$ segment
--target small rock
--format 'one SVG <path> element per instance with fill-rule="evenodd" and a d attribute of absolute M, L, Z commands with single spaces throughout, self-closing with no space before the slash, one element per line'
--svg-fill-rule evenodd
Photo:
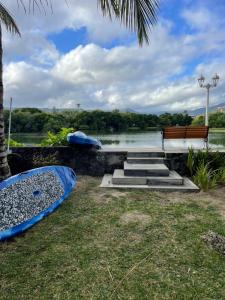
<path fill-rule="evenodd" d="M 225 237 L 218 234 L 212 231 L 210 231 L 202 237 L 203 241 L 208 245 L 222 254 L 225 255 Z"/>

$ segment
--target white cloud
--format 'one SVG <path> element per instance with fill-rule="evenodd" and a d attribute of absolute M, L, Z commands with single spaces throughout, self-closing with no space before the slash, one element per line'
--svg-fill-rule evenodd
<path fill-rule="evenodd" d="M 25 13 L 21 4 L 18 8 L 17 1 L 13 0 L 2 1 L 14 16 L 22 35 L 21 39 L 19 38 L 11 38 L 10 34 L 4 32 L 4 45 L 6 58 L 12 58 L 12 55 L 21 55 L 21 54 L 32 57 L 38 47 L 39 52 L 43 51 L 47 48 L 52 48 L 52 46 L 46 38 L 49 33 L 58 33 L 67 28 L 75 30 L 75 31 L 85 26 L 90 40 L 94 42 L 104 42 L 109 41 L 115 38 L 122 38 L 128 35 L 128 31 L 115 20 L 112 22 L 107 18 L 103 17 L 101 11 L 97 7 L 97 0 L 78 0 L 68 1 L 68 6 L 66 5 L 66 1 L 57 0 L 53 1 L 53 13 L 50 9 L 46 9 L 46 15 L 43 11 L 36 8 L 35 13 Z M 29 7 L 29 0 L 25 0 L 26 7 Z"/>
<path fill-rule="evenodd" d="M 194 7 L 196 8 L 186 9 L 184 10 L 182 14 L 183 18 L 184 18 L 191 28 L 195 29 L 199 29 L 204 31 L 209 29 L 215 24 L 212 24 L 212 20 L 214 19 L 217 21 L 216 19 L 209 10 L 203 7 L 199 8 Z"/>
<path fill-rule="evenodd" d="M 195 32 L 176 36 L 172 34 L 173 24 L 162 19 L 152 34 L 150 47 L 139 48 L 135 43 L 128 46 L 117 46 L 111 49 L 105 49 L 98 42 L 127 36 L 127 32 L 117 23 L 113 23 L 103 18 L 96 8 L 96 1 L 84 0 L 71 1 L 69 10 L 63 1 L 59 1 L 54 7 L 54 15 L 42 16 L 37 12 L 35 16 L 25 16 L 21 9 L 17 15 L 17 19 L 23 34 L 23 39 L 13 38 L 6 34 L 4 39 L 6 59 L 4 76 L 6 99 L 13 95 L 15 106 L 57 107 L 72 108 L 79 102 L 84 109 L 97 108 L 104 109 L 125 108 L 129 107 L 143 112 L 170 111 L 175 110 L 194 109 L 204 105 L 205 97 L 204 91 L 199 88 L 196 81 L 198 74 L 202 72 L 208 76 L 212 75 L 217 72 L 225 79 L 224 62 L 225 34 L 220 27 L 220 22 L 216 22 L 212 27 L 208 26 L 212 17 L 209 10 L 199 8 L 184 10 L 182 15 Z M 83 26 L 87 28 L 91 42 L 85 46 L 79 46 L 65 54 L 61 54 L 46 38 L 50 32 L 59 32 L 67 27 L 76 29 Z M 222 85 L 213 91 L 210 103 L 217 103 L 225 101 L 220 97 L 225 95 L 225 89 Z M 208 54 L 207 61 L 199 62 L 198 66 L 185 75 L 185 70 L 189 68 L 189 63 L 201 56 Z M 9 5 L 12 11 L 18 10 L 14 0 L 9 0 Z M 11 61 L 15 55 L 22 57 L 21 61 Z M 215 53 L 220 54 L 215 60 Z M 206 19 L 202 20 L 205 14 Z"/>
<path fill-rule="evenodd" d="M 14 97 L 16 106 L 25 106 L 25 105 L 42 107 L 46 106 L 50 107 L 55 106 L 60 107 L 71 108 L 76 107 L 76 103 L 81 103 L 82 107 L 87 108 L 96 108 L 107 109 L 131 107 L 143 111 L 157 111 L 165 109 L 172 110 L 198 108 L 200 103 L 199 100 L 204 98 L 204 94 L 197 85 L 195 77 L 183 79 L 174 83 L 169 81 L 169 77 L 173 75 L 179 74 L 180 64 L 181 62 L 185 63 L 185 55 L 183 56 L 182 52 L 176 53 L 171 48 L 171 54 L 167 56 L 168 62 L 161 67 L 163 60 L 160 55 L 156 60 L 151 48 L 140 48 L 133 46 L 128 48 L 120 47 L 109 50 L 103 49 L 95 44 L 91 44 L 84 47 L 79 47 L 67 54 L 62 56 L 56 63 L 54 67 L 49 69 L 35 67 L 24 62 L 12 63 L 6 66 L 5 71 L 6 95 Z"/>

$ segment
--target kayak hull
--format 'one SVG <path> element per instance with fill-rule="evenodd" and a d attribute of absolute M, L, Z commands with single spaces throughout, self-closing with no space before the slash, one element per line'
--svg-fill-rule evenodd
<path fill-rule="evenodd" d="M 87 136 L 81 132 L 76 132 L 74 133 L 68 134 L 67 139 L 70 145 L 80 145 L 90 147 L 94 147 L 98 149 L 100 149 L 102 146 L 101 142 L 99 140 L 89 136 Z"/>
<path fill-rule="evenodd" d="M 48 166 L 27 171 L 11 177 L 8 179 L 0 183 L 0 212 L 1 216 L 0 229 L 0 240 L 5 240 L 21 233 L 34 225 L 55 210 L 69 195 L 76 184 L 77 179 L 73 170 L 67 167 L 61 166 Z"/>

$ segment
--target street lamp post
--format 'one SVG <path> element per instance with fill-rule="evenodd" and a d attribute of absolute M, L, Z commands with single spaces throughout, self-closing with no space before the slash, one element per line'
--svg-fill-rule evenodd
<path fill-rule="evenodd" d="M 212 76 L 212 83 L 210 84 L 211 83 L 204 84 L 205 80 L 205 78 L 202 74 L 199 79 L 198 77 L 199 86 L 202 88 L 206 88 L 207 90 L 207 99 L 206 103 L 205 120 L 205 126 L 208 126 L 209 124 L 208 118 L 209 102 L 209 94 L 210 88 L 216 87 L 220 78 L 219 78 L 218 74 L 215 74 L 213 78 Z"/>

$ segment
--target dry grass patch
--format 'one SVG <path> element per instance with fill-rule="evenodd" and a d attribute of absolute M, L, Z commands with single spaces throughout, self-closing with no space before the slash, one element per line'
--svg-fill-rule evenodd
<path fill-rule="evenodd" d="M 129 194 L 129 192 L 117 191 L 119 190 L 111 189 L 107 189 L 97 188 L 91 192 L 91 196 L 92 196 L 94 201 L 97 203 L 107 203 L 111 201 L 111 200 L 115 198 L 116 199 L 126 198 Z"/>
<path fill-rule="evenodd" d="M 210 191 L 206 193 L 204 192 L 197 193 L 192 199 L 192 201 L 194 201 L 206 209 L 211 207 L 216 209 L 222 218 L 225 219 L 225 187 L 218 187 L 220 188 L 210 190 Z"/>
<path fill-rule="evenodd" d="M 112 189 L 110 194 L 114 197 L 116 198 L 127 197 L 129 193 L 129 192 L 114 190 L 116 189 Z"/>
<path fill-rule="evenodd" d="M 195 215 L 193 214 L 187 214 L 183 216 L 185 217 L 184 218 L 188 221 L 194 221 L 199 218 Z"/>
<path fill-rule="evenodd" d="M 123 214 L 120 218 L 120 223 L 124 225 L 127 225 L 131 223 L 138 223 L 142 225 L 145 225 L 150 223 L 151 222 L 151 218 L 150 215 L 142 213 L 143 212 L 137 211 L 133 211 L 131 212 L 127 212 Z"/>
<path fill-rule="evenodd" d="M 213 207 L 215 208 L 223 219 L 225 219 L 225 187 L 218 187 L 217 189 L 213 189 L 208 192 L 207 193 L 202 191 L 198 193 L 181 193 L 177 192 L 165 193 L 157 192 L 155 193 L 158 199 L 158 203 L 165 205 L 178 204 L 182 204 L 195 203 L 206 209 Z"/>
<path fill-rule="evenodd" d="M 94 191 L 90 194 L 93 200 L 97 203 L 107 203 L 112 200 L 111 196 L 107 191 L 103 191 L 99 190 L 101 191 Z"/>

